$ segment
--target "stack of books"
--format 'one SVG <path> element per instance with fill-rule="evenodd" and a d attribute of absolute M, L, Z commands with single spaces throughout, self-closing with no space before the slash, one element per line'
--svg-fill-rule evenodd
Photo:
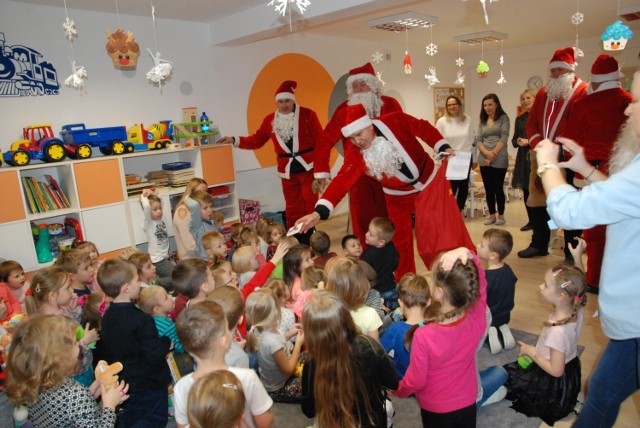
<path fill-rule="evenodd" d="M 147 181 L 151 184 L 157 189 L 162 187 L 166 187 L 169 185 L 168 176 L 168 171 L 160 170 L 156 171 L 151 171 L 147 173 L 146 177 Z"/>
<path fill-rule="evenodd" d="M 195 177 L 195 169 L 191 167 L 191 162 L 173 162 L 171 163 L 163 164 L 162 168 L 167 174 L 168 182 L 169 186 L 174 187 L 182 187 L 186 185 L 191 179 Z"/>
<path fill-rule="evenodd" d="M 71 207 L 69 200 L 52 175 L 44 175 L 48 183 L 36 181 L 35 177 L 27 176 L 21 177 L 29 211 L 33 214 L 52 211 Z"/>
<path fill-rule="evenodd" d="M 127 193 L 128 196 L 134 196 L 138 195 L 142 193 L 143 189 L 148 188 L 153 188 L 152 184 L 145 179 L 143 179 L 135 174 L 125 174 L 125 181 Z"/>

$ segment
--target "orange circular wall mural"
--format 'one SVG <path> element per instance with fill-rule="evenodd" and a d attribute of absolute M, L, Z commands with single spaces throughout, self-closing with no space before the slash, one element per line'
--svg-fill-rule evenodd
<path fill-rule="evenodd" d="M 286 80 L 293 80 L 297 82 L 296 101 L 299 105 L 315 111 L 323 128 L 328 123 L 328 105 L 334 86 L 333 79 L 320 63 L 309 57 L 301 54 L 284 54 L 273 59 L 265 65 L 256 78 L 250 93 L 247 110 L 247 118 L 248 130 L 251 134 L 259 128 L 266 115 L 276 110 L 275 97 L 275 92 L 282 82 Z M 270 141 L 260 149 L 254 151 L 260 165 L 266 167 L 276 165 L 276 157 L 273 147 L 274 142 Z M 336 157 L 334 152 L 332 158 Z"/>

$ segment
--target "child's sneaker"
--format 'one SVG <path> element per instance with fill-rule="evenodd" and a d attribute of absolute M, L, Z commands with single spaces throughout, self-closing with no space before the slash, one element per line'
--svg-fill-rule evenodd
<path fill-rule="evenodd" d="M 488 333 L 488 338 L 491 354 L 496 354 L 502 351 L 502 346 L 499 339 L 497 330 L 495 327 L 491 326 Z"/>
<path fill-rule="evenodd" d="M 496 392 L 495 392 L 489 397 L 487 399 L 482 405 L 482 407 L 499 402 L 505 398 L 507 394 L 507 388 L 504 386 L 500 386 Z"/>
<path fill-rule="evenodd" d="M 499 328 L 502 335 L 504 347 L 505 351 L 513 348 L 516 346 L 516 342 L 507 324 L 502 324 Z"/>

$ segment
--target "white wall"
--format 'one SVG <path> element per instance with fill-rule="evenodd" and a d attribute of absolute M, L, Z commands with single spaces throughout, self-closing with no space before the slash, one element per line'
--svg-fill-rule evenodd
<path fill-rule="evenodd" d="M 64 124 L 82 122 L 91 127 L 140 124 L 149 124 L 161 119 L 182 120 L 181 111 L 183 107 L 196 106 L 218 124 L 223 135 L 248 134 L 246 119 L 247 102 L 254 79 L 265 64 L 278 55 L 294 52 L 310 56 L 323 65 L 335 81 L 349 69 L 368 62 L 376 50 L 389 52 L 393 59 L 376 66 L 383 74 L 387 93 L 398 98 L 408 113 L 433 121 L 433 96 L 423 77 L 429 65 L 436 65 L 440 86 L 453 86 L 457 69 L 454 62 L 459 52 L 428 57 L 424 53 L 424 46 L 414 41 L 410 46 L 414 72 L 408 76 L 403 73 L 404 40 L 390 40 L 390 46 L 316 35 L 311 32 L 290 34 L 282 37 L 238 47 L 214 47 L 208 45 L 209 29 L 208 25 L 168 20 L 157 20 L 158 49 L 163 57 L 174 62 L 174 76 L 162 92 L 147 83 L 145 75 L 153 64 L 145 49 L 156 51 L 151 17 L 136 17 L 69 9 L 69 15 L 77 24 L 79 37 L 74 44 L 76 63 L 85 66 L 89 74 L 86 96 L 63 86 L 59 95 L 15 98 L 0 97 L 0 149 L 7 150 L 12 141 L 21 138 L 22 126 L 39 123 L 51 123 L 56 133 Z M 462 55 L 465 61 L 467 113 L 477 122 L 482 97 L 489 92 L 497 93 L 513 122 L 516 105 L 529 77 L 536 74 L 544 77 L 553 50 L 573 43 L 570 39 L 554 45 L 534 46 L 529 49 L 509 50 L 505 42 L 505 75 L 508 82 L 503 88 L 497 86 L 499 47 L 485 47 L 484 59 L 491 65 L 490 76 L 480 80 L 474 73 L 480 56 L 480 47 L 464 47 Z M 63 33 L 64 8 L 45 7 L 0 0 L 0 31 L 5 33 L 6 45 L 24 45 L 39 51 L 56 67 L 60 84 L 71 74 L 69 60 L 71 48 Z M 273 168 L 237 173 L 239 197 L 257 199 L 270 198 L 266 209 L 276 211 L 284 208 L 279 180 Z M 105 51 L 106 30 L 117 28 L 133 31 L 142 52 L 136 71 L 119 71 L 114 69 Z M 580 41 L 586 56 L 578 70 L 581 76 L 587 79 L 591 63 L 600 52 L 598 39 Z M 623 66 L 637 65 L 637 36 L 619 56 Z M 256 165 L 245 151 L 236 150 L 234 155 L 238 167 Z"/>

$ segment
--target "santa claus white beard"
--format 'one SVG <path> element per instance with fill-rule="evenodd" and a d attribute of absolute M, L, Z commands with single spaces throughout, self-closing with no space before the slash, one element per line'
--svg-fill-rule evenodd
<path fill-rule="evenodd" d="M 295 116 L 293 112 L 287 114 L 283 114 L 279 112 L 276 112 L 273 122 L 273 132 L 284 142 L 289 141 L 293 136 L 294 130 Z"/>
<path fill-rule="evenodd" d="M 381 109 L 383 103 L 380 97 L 372 92 L 367 92 L 365 93 L 353 93 L 349 98 L 347 104 L 352 105 L 362 104 L 367 112 L 370 118 L 376 117 L 380 115 Z"/>
<path fill-rule="evenodd" d="M 361 150 L 367 169 L 367 174 L 379 180 L 382 179 L 382 175 L 389 177 L 393 177 L 400 168 L 403 162 L 402 157 L 398 151 L 387 139 L 378 136 L 374 138 L 370 147 L 365 150 Z"/>
<path fill-rule="evenodd" d="M 618 138 L 614 144 L 609 164 L 609 170 L 611 174 L 619 172 L 628 166 L 635 157 L 636 155 L 640 154 L 640 137 L 635 134 L 630 119 L 627 120 L 620 130 Z"/>
<path fill-rule="evenodd" d="M 569 97 L 575 78 L 575 73 L 567 73 L 563 74 L 556 78 L 549 78 L 546 85 L 546 90 L 548 98 L 553 100 L 557 100 L 561 98 L 566 99 Z"/>

